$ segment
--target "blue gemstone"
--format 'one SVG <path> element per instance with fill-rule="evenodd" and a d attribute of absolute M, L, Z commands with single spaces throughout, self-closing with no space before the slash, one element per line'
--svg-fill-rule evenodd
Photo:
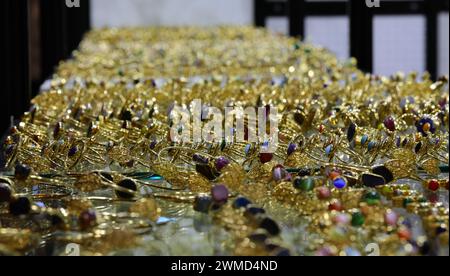
<path fill-rule="evenodd" d="M 249 145 L 246 145 L 245 150 L 245 154 L 248 155 L 249 155 L 250 151 L 252 147 L 251 148 L 251 144 L 247 144 Z"/>
<path fill-rule="evenodd" d="M 208 213 L 212 205 L 212 198 L 208 196 L 199 196 L 195 198 L 194 206 L 194 210 L 198 212 L 204 213 Z"/>
<path fill-rule="evenodd" d="M 374 149 L 376 147 L 376 143 L 374 142 L 369 142 L 368 146 L 368 150 L 370 151 Z"/>
<path fill-rule="evenodd" d="M 236 199 L 233 204 L 233 208 L 237 209 L 244 208 L 245 208 L 252 203 L 251 201 L 246 198 L 242 197 L 240 197 Z"/>
<path fill-rule="evenodd" d="M 267 212 L 264 209 L 255 207 L 251 207 L 249 208 L 245 211 L 245 215 L 247 216 L 251 216 L 252 217 L 260 214 L 264 214 Z"/>
<path fill-rule="evenodd" d="M 297 149 L 297 145 L 293 143 L 290 143 L 288 149 L 287 148 L 287 153 L 288 155 L 292 155 Z"/>
<path fill-rule="evenodd" d="M 368 142 L 369 137 L 367 135 L 363 135 L 361 139 L 361 144 L 364 145 Z"/>
<path fill-rule="evenodd" d="M 327 155 L 330 155 L 332 153 L 333 149 L 333 145 L 330 145 L 326 147 L 325 151 Z"/>
<path fill-rule="evenodd" d="M 347 184 L 345 180 L 342 178 L 337 178 L 333 181 L 333 185 L 338 189 L 342 189 L 345 188 Z"/>

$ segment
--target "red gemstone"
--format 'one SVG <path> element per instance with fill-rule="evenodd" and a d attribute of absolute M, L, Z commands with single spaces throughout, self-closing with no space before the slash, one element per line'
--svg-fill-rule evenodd
<path fill-rule="evenodd" d="M 434 191 L 434 192 L 439 190 L 440 186 L 439 182 L 436 180 L 432 180 L 430 181 L 429 181 L 428 185 L 428 189 L 432 191 Z"/>
<path fill-rule="evenodd" d="M 331 192 L 329 188 L 327 187 L 319 187 L 317 190 L 317 195 L 319 199 L 327 199 L 331 197 Z"/>
<path fill-rule="evenodd" d="M 269 162 L 272 161 L 273 157 L 273 154 L 271 153 L 260 153 L 260 159 L 261 163 L 263 163 L 264 164 Z"/>
<path fill-rule="evenodd" d="M 336 200 L 332 202 L 331 202 L 329 206 L 329 210 L 332 211 L 342 211 L 343 209 L 343 207 L 341 203 L 339 202 L 341 201 Z"/>

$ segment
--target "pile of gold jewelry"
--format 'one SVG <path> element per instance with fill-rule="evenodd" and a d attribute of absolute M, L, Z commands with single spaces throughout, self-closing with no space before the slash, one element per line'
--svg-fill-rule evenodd
<path fill-rule="evenodd" d="M 0 255 L 248 255 L 255 256 L 322 255 L 448 255 L 448 176 L 449 110 L 448 77 L 432 82 L 429 75 L 402 74 L 386 77 L 365 74 L 357 69 L 356 61 L 341 62 L 328 51 L 291 38 L 248 27 L 216 27 L 212 28 L 139 28 L 94 30 L 89 33 L 71 59 L 61 63 L 16 127 L 11 129 L 3 145 L 5 171 L 0 178 Z M 212 107 L 223 110 L 227 107 L 276 109 L 278 143 L 275 152 L 263 151 L 273 140 L 253 141 L 247 136 L 257 127 L 244 117 L 244 142 L 170 139 L 174 123 L 171 113 L 176 105 L 190 111 L 195 100 L 201 100 L 202 117 L 197 127 L 203 128 L 211 119 L 207 115 Z"/>

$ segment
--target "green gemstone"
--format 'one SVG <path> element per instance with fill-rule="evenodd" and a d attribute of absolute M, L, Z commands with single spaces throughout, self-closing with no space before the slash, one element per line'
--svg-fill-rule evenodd
<path fill-rule="evenodd" d="M 423 197 L 421 197 L 418 199 L 419 203 L 424 203 L 428 202 L 427 198 Z"/>
<path fill-rule="evenodd" d="M 352 226 L 357 227 L 361 227 L 365 222 L 365 218 L 363 214 L 359 212 L 355 212 L 357 213 L 353 213 L 352 218 L 352 222 L 351 220 Z"/>
<path fill-rule="evenodd" d="M 373 191 L 372 192 L 368 192 L 368 193 L 364 195 L 363 200 L 364 201 L 370 205 L 377 205 L 379 202 L 381 198 L 379 194 L 377 192 Z"/>
<path fill-rule="evenodd" d="M 315 186 L 314 181 L 312 178 L 297 178 L 294 182 L 294 184 L 295 188 L 306 192 L 311 191 L 313 190 Z"/>
<path fill-rule="evenodd" d="M 383 185 L 382 192 L 381 190 L 382 194 L 387 196 L 393 194 L 394 192 L 392 188 L 393 187 L 391 187 L 387 185 L 385 185 L 384 187 Z"/>
<path fill-rule="evenodd" d="M 409 198 L 405 198 L 403 201 L 403 205 L 405 209 L 409 204 L 410 204 L 414 202 L 413 199 Z"/>

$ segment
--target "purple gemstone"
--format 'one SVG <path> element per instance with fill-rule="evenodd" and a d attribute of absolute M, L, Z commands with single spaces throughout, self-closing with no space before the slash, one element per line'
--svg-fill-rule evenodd
<path fill-rule="evenodd" d="M 297 145 L 293 143 L 290 143 L 287 150 L 287 153 L 289 156 L 293 154 L 297 149 Z"/>
<path fill-rule="evenodd" d="M 212 195 L 213 200 L 217 203 L 224 204 L 222 203 L 226 203 L 229 197 L 229 192 L 228 188 L 224 185 L 215 185 L 212 189 L 211 193 Z"/>
<path fill-rule="evenodd" d="M 281 181 L 283 178 L 283 169 L 280 167 L 276 167 L 275 169 L 274 167 L 273 174 L 273 179 L 276 181 Z"/>
<path fill-rule="evenodd" d="M 224 168 L 230 164 L 230 162 L 227 158 L 223 157 L 220 157 L 216 160 L 215 165 L 217 170 L 220 171 Z"/>
<path fill-rule="evenodd" d="M 206 157 L 198 154 L 194 154 L 193 156 L 193 160 L 198 163 L 204 164 L 208 164 L 209 163 L 209 159 Z"/>
<path fill-rule="evenodd" d="M 392 116 L 388 116 L 384 121 L 384 126 L 390 131 L 395 131 L 396 129 L 395 120 Z"/>
<path fill-rule="evenodd" d="M 79 223 L 80 227 L 82 230 L 86 230 L 94 226 L 96 226 L 95 225 L 97 221 L 97 217 L 95 211 L 91 210 L 89 210 L 81 213 L 79 217 Z"/>
<path fill-rule="evenodd" d="M 72 157 L 76 155 L 78 151 L 78 147 L 76 146 L 72 146 L 74 147 L 71 147 L 68 153 L 68 157 Z"/>

